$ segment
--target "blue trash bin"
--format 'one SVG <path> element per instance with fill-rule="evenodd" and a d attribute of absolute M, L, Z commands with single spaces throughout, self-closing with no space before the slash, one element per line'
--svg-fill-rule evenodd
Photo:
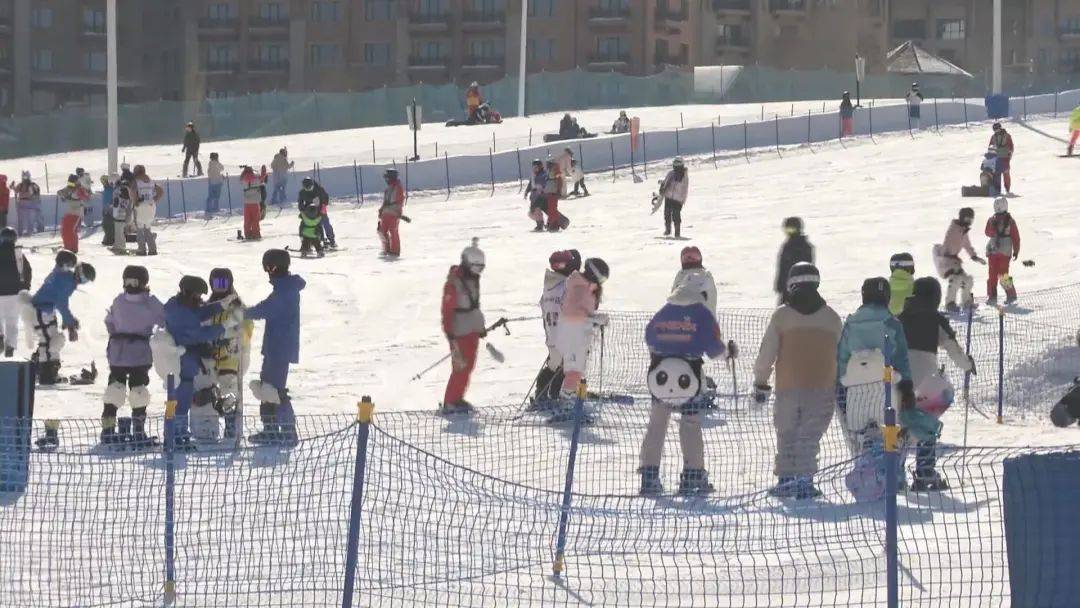
<path fill-rule="evenodd" d="M 28 482 L 36 371 L 34 365 L 27 361 L 0 361 L 0 492 L 21 492 L 25 490 Z"/>
<path fill-rule="evenodd" d="M 1001 119 L 1009 117 L 1009 109 L 1010 101 L 1008 96 L 1003 94 L 989 95 L 985 98 L 985 105 L 989 119 Z"/>

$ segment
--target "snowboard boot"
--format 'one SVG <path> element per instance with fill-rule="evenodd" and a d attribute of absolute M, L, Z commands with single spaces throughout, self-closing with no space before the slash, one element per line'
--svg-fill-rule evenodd
<path fill-rule="evenodd" d="M 15 348 L 11 346 L 5 346 L 4 353 L 4 357 L 7 358 L 11 358 L 14 356 L 15 352 Z"/>
<path fill-rule="evenodd" d="M 949 485 L 945 479 L 935 470 L 917 471 L 914 476 L 910 489 L 912 492 L 937 492 L 949 489 Z"/>
<path fill-rule="evenodd" d="M 156 436 L 148 436 L 145 431 L 146 415 L 146 408 L 135 408 L 132 413 L 131 422 L 131 433 L 129 441 L 129 446 L 134 450 L 151 450 L 160 446 L 160 442 Z"/>
<path fill-rule="evenodd" d="M 996 306 L 998 301 L 997 295 L 992 295 L 987 298 L 986 303 L 989 306 Z"/>
<path fill-rule="evenodd" d="M 663 488 L 660 479 L 658 466 L 642 466 L 638 471 L 641 476 L 641 484 L 639 493 L 644 496 L 655 496 L 663 493 Z"/>
<path fill-rule="evenodd" d="M 113 446 L 117 449 L 122 449 L 132 441 L 132 419 L 129 417 L 118 417 L 116 420 L 116 426 Z"/>
<path fill-rule="evenodd" d="M 543 232 L 545 231 L 545 227 L 543 222 L 539 221 L 537 221 L 535 226 L 533 230 L 535 232 Z"/>
<path fill-rule="evenodd" d="M 684 496 L 702 496 L 711 493 L 715 490 L 714 486 L 709 483 L 707 470 L 701 469 L 684 469 L 680 476 L 680 483 L 678 493 Z"/>
<path fill-rule="evenodd" d="M 767 492 L 772 496 L 779 498 L 789 498 L 793 496 L 797 489 L 796 478 L 793 476 L 782 476 L 778 478 L 777 484 Z"/>
<path fill-rule="evenodd" d="M 674 231 L 674 238 L 678 239 L 681 238 L 681 224 L 675 224 Z"/>
<path fill-rule="evenodd" d="M 822 496 L 822 492 L 814 486 L 811 476 L 801 476 L 796 479 L 793 497 L 798 500 L 809 500 Z"/>
<path fill-rule="evenodd" d="M 442 413 L 445 415 L 467 415 L 472 414 L 475 410 L 472 404 L 463 399 L 454 403 L 448 404 L 443 404 L 442 409 Z"/>
<path fill-rule="evenodd" d="M 277 405 L 269 403 L 260 403 L 260 417 L 264 428 L 260 431 L 255 433 L 248 437 L 249 442 L 259 445 L 266 445 L 274 443 L 279 438 L 280 428 L 277 422 Z"/>
<path fill-rule="evenodd" d="M 60 361 L 46 361 L 39 365 L 38 381 L 41 386 L 49 386 L 56 385 L 59 381 L 59 377 Z"/>
<path fill-rule="evenodd" d="M 1004 302 L 1005 305 L 1011 305 L 1017 302 L 1018 298 L 1016 292 L 1007 292 L 1006 298 Z"/>
<path fill-rule="evenodd" d="M 40 449 L 45 450 L 49 450 L 56 449 L 59 445 L 59 437 L 58 433 L 59 427 L 59 420 L 47 420 L 45 423 L 45 434 L 35 441 L 35 446 Z"/>

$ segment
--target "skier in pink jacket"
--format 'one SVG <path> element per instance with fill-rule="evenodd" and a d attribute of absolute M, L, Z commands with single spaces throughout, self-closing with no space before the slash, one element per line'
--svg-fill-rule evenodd
<path fill-rule="evenodd" d="M 609 276 L 609 268 L 606 262 L 599 258 L 588 258 L 583 265 L 583 270 L 573 272 L 567 280 L 555 341 L 558 352 L 562 354 L 564 377 L 561 393 L 564 409 L 573 401 L 579 383 L 586 375 L 589 352 L 595 326 L 607 324 L 606 315 L 597 312 L 602 296 L 602 285 Z"/>

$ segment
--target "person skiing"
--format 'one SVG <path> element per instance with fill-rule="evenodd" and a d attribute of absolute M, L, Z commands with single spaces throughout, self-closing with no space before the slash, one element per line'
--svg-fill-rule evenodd
<path fill-rule="evenodd" d="M 69 176 L 67 185 L 57 192 L 58 201 L 62 201 L 64 205 L 64 214 L 61 223 L 61 235 L 64 248 L 77 254 L 79 247 L 79 230 L 85 208 L 90 196 L 89 192 L 80 185 L 78 176 L 74 174 Z"/>
<path fill-rule="evenodd" d="M 201 139 L 197 132 L 193 122 L 188 122 L 185 127 L 185 132 L 183 140 L 182 153 L 186 154 L 183 164 L 182 176 L 185 178 L 189 176 L 189 165 L 193 160 L 197 176 L 203 176 L 203 170 L 198 155 Z"/>
<path fill-rule="evenodd" d="M 484 103 L 484 99 L 481 93 L 478 82 L 473 81 L 469 86 L 465 94 L 468 122 L 472 124 L 476 124 L 482 122 L 481 118 L 478 113 L 480 106 Z"/>
<path fill-rule="evenodd" d="M 11 193 L 11 189 L 14 185 L 14 182 L 9 188 L 8 180 L 6 175 L 0 174 L 0 227 L 8 226 L 8 216 L 10 204 Z"/>
<path fill-rule="evenodd" d="M 240 179 L 243 191 L 244 212 L 243 235 L 243 240 L 261 240 L 260 224 L 266 199 L 266 186 L 251 166 L 245 166 L 241 173 Z"/>
<path fill-rule="evenodd" d="M 820 496 L 821 492 L 813 485 L 813 476 L 817 473 L 821 439 L 831 422 L 836 404 L 835 386 L 838 345 L 842 328 L 841 319 L 819 294 L 820 274 L 815 265 L 800 261 L 790 269 L 787 285 L 789 295 L 786 302 L 772 314 L 760 346 L 754 366 L 754 400 L 760 405 L 765 404 L 773 387 L 768 384 L 775 365 L 775 401 L 773 419 L 777 440 L 777 449 L 774 472 L 779 482 L 769 491 L 773 496 L 806 499 Z"/>
<path fill-rule="evenodd" d="M 224 418 L 224 438 L 235 439 L 239 431 L 241 389 L 240 378 L 247 370 L 250 360 L 250 345 L 254 328 L 254 321 L 243 320 L 236 336 L 220 338 L 212 343 L 210 351 L 212 387 L 209 403 L 216 412 L 203 418 L 203 431 L 208 438 L 216 438 L 218 432 L 216 416 Z M 207 302 L 215 303 L 236 295 L 232 271 L 227 268 L 213 268 L 209 276 L 210 295 Z M 227 324 L 229 320 L 242 317 L 244 307 L 238 296 L 208 321 L 212 324 Z M 193 429 L 198 437 L 199 433 L 193 422 Z"/>
<path fill-rule="evenodd" d="M 679 285 L 681 285 L 690 274 L 699 274 L 703 275 L 705 291 L 705 304 L 715 318 L 717 305 L 717 292 L 714 278 L 710 272 L 703 267 L 703 255 L 697 246 L 688 246 L 682 249 L 680 256 L 681 269 L 676 275 L 671 288 L 673 293 Z"/>
<path fill-rule="evenodd" d="M 924 97 L 920 90 L 917 82 L 914 82 L 905 97 L 908 107 L 909 125 L 909 129 L 919 130 L 920 126 L 921 112 L 921 107 Z"/>
<path fill-rule="evenodd" d="M 854 113 L 854 106 L 850 98 L 850 93 L 844 90 L 839 108 L 839 112 L 841 121 L 841 131 L 843 137 L 851 137 L 854 132 L 854 123 L 853 119 Z"/>
<path fill-rule="evenodd" d="M 208 219 L 220 211 L 220 196 L 225 183 L 224 166 L 219 160 L 219 156 L 217 152 L 212 152 L 207 167 L 208 189 L 208 193 L 205 205 L 205 217 Z"/>
<path fill-rule="evenodd" d="M 571 193 L 571 195 L 576 196 L 582 195 L 586 197 L 591 196 L 585 183 L 585 176 L 578 166 L 576 159 L 572 158 L 570 160 L 570 173 L 574 185 L 574 189 Z"/>
<path fill-rule="evenodd" d="M 1020 233 L 1015 221 L 1008 211 L 1008 199 L 999 196 L 994 202 L 994 215 L 989 218 L 985 227 L 985 234 L 989 239 L 986 248 L 989 271 L 987 286 L 988 304 L 993 305 L 997 304 L 997 286 L 1000 281 L 1006 293 L 1006 304 L 1011 304 L 1018 300 L 1013 279 L 1009 274 L 1010 260 L 1018 260 L 1020 248 Z"/>
<path fill-rule="evenodd" d="M 5 358 L 13 357 L 17 344 L 21 304 L 18 293 L 31 289 L 32 268 L 21 247 L 17 245 L 17 233 L 15 229 L 6 226 L 0 229 L 0 346 Z"/>
<path fill-rule="evenodd" d="M 298 204 L 302 214 L 307 207 L 314 207 L 320 219 L 321 229 L 326 246 L 332 249 L 337 249 L 335 234 L 328 215 L 329 195 L 323 187 L 311 177 L 305 177 L 302 181 L 301 189 L 298 195 Z"/>
<path fill-rule="evenodd" d="M 379 218 L 377 228 L 382 246 L 382 256 L 389 258 L 396 258 L 400 256 L 401 246 L 399 231 L 399 225 L 406 199 L 404 188 L 398 176 L 398 170 L 390 168 L 385 170 L 383 175 L 386 186 L 383 195 L 383 202 L 378 211 Z"/>
<path fill-rule="evenodd" d="M 684 495 L 704 495 L 714 491 L 706 469 L 701 424 L 703 400 L 707 382 L 703 372 L 703 356 L 715 359 L 725 355 L 732 360 L 738 353 L 733 341 L 725 346 L 720 328 L 714 314 L 709 310 L 705 297 L 707 286 L 704 272 L 690 273 L 670 294 L 665 305 L 652 317 L 645 330 L 645 339 L 650 351 L 650 364 L 647 374 L 647 382 L 652 397 L 650 414 L 640 453 L 641 495 L 655 495 L 663 492 L 659 474 L 662 452 L 671 415 L 679 413 L 679 436 L 683 462 L 678 493 Z"/>
<path fill-rule="evenodd" d="M 561 393 L 564 416 L 575 397 L 579 383 L 586 377 L 589 354 L 595 327 L 607 325 L 607 316 L 597 311 L 602 300 L 603 286 L 610 275 L 610 268 L 602 258 L 589 258 L 583 263 L 582 270 L 572 272 L 567 279 L 565 293 L 560 312 L 555 344 L 563 360 L 564 376 Z M 561 420 L 557 415 L 554 423 Z"/>
<path fill-rule="evenodd" d="M 544 229 L 544 215 L 547 209 L 546 185 L 549 178 L 542 161 L 535 158 L 532 162 L 532 175 L 526 187 L 524 195 L 530 202 L 528 217 L 536 223 L 534 231 L 541 233 Z"/>
<path fill-rule="evenodd" d="M 134 176 L 128 168 L 123 168 L 119 181 L 115 188 L 112 203 L 112 212 L 114 237 L 112 244 L 112 253 L 119 255 L 127 254 L 127 242 L 129 227 L 134 227 L 135 215 L 135 203 L 138 199 L 138 192 L 134 185 Z"/>
<path fill-rule="evenodd" d="M 39 185 L 32 181 L 30 172 L 22 171 L 20 183 L 15 186 L 14 190 L 17 202 L 16 206 L 18 218 L 18 232 L 20 236 L 28 236 L 40 231 L 41 223 L 41 211 L 40 190 Z"/>
<path fill-rule="evenodd" d="M 556 232 L 567 227 L 570 223 L 560 212 L 558 207 L 561 194 L 565 189 L 564 179 L 558 164 L 554 159 L 548 159 L 546 166 L 547 179 L 544 188 L 544 193 L 546 205 L 547 222 L 545 228 L 550 232 Z"/>
<path fill-rule="evenodd" d="M 990 139 L 989 146 L 994 150 L 997 160 L 995 178 L 995 183 L 998 187 L 999 193 L 1003 184 L 1005 193 L 1011 193 L 1011 180 L 1010 169 L 1011 159 L 1014 153 L 1014 146 L 1013 139 L 999 121 L 993 124 L 993 134 Z"/>
<path fill-rule="evenodd" d="M 137 238 L 137 255 L 143 256 L 148 255 L 153 256 L 157 255 L 156 236 L 151 227 L 156 217 L 157 203 L 164 197 L 164 192 L 160 186 L 149 177 L 143 165 L 136 165 L 133 170 L 134 178 L 133 187 L 137 193 L 138 198 L 135 204 L 135 219 Z"/>
<path fill-rule="evenodd" d="M 479 239 L 473 237 L 471 245 L 462 250 L 459 264 L 451 267 L 444 285 L 441 308 L 442 330 L 448 341 L 451 354 L 452 371 L 448 381 L 441 406 L 442 414 L 470 413 L 474 407 L 464 399 L 475 364 L 480 339 L 486 336 L 485 319 L 480 307 L 480 278 L 486 266 L 486 256 L 478 245 Z"/>
<path fill-rule="evenodd" d="M 543 289 L 539 303 L 548 354 L 544 364 L 537 376 L 534 404 L 534 409 L 543 410 L 551 409 L 560 398 L 564 376 L 563 369 L 563 358 L 556 346 L 556 339 L 561 311 L 566 289 L 567 278 L 573 273 L 580 270 L 582 261 L 578 250 L 567 250 L 553 252 L 549 258 L 549 267 L 545 272 Z"/>
<path fill-rule="evenodd" d="M 102 193 L 102 226 L 103 236 L 102 245 L 106 247 L 110 247 L 114 244 L 115 238 L 115 223 L 113 213 L 113 202 L 119 180 L 119 175 L 115 174 L 101 176 L 100 180 L 103 188 Z"/>
<path fill-rule="evenodd" d="M 568 196 L 570 185 L 577 181 L 577 176 L 573 169 L 574 154 L 571 148 L 567 146 L 558 154 L 554 158 L 558 165 L 559 173 L 562 177 L 561 189 L 559 199 L 564 199 Z"/>
<path fill-rule="evenodd" d="M 136 448 L 152 447 L 157 442 L 146 435 L 145 424 L 150 398 L 149 386 L 150 382 L 149 372 L 153 365 L 153 359 L 150 341 L 154 328 L 165 326 L 165 312 L 163 304 L 154 296 L 150 294 L 148 270 L 142 266 L 127 266 L 122 273 L 123 292 L 114 299 L 105 316 L 104 323 L 108 333 L 107 357 L 110 368 L 108 382 L 103 398 L 101 443 L 107 445 L 122 445 L 129 443 Z M 117 430 L 117 413 L 127 400 L 131 408 L 131 428 Z"/>
<path fill-rule="evenodd" d="M 913 257 L 910 253 L 905 252 L 892 255 L 889 265 L 891 275 L 889 279 L 890 293 L 889 311 L 896 317 L 903 309 L 905 301 L 912 293 L 915 273 Z"/>
<path fill-rule="evenodd" d="M 288 159 L 288 153 L 286 148 L 281 148 L 272 160 L 270 167 L 273 175 L 273 186 L 271 198 L 271 204 L 276 205 L 283 205 L 285 201 L 289 175 L 289 171 L 294 168 L 294 162 Z"/>
<path fill-rule="evenodd" d="M 1075 145 L 1078 139 L 1080 139 L 1080 106 L 1077 106 L 1070 114 L 1069 121 L 1070 137 L 1066 153 L 1067 156 L 1072 156 Z"/>
<path fill-rule="evenodd" d="M 796 264 L 802 262 L 813 264 L 815 256 L 814 248 L 805 235 L 803 220 L 798 217 L 788 217 L 783 221 L 782 228 L 787 237 L 781 248 L 778 258 L 774 287 L 780 305 L 786 304 L 789 293 L 787 285 L 790 269 Z"/>
<path fill-rule="evenodd" d="M 675 238 L 680 238 L 681 222 L 681 212 L 688 196 L 689 179 L 684 161 L 680 156 L 673 160 L 672 168 L 666 176 L 660 183 L 660 195 L 664 200 L 664 236 L 671 236 L 673 226 Z"/>
<path fill-rule="evenodd" d="M 943 348 L 961 372 L 976 374 L 974 359 L 959 346 L 954 332 L 947 318 L 938 312 L 942 294 L 941 285 L 935 277 L 924 277 L 915 281 L 912 296 L 908 299 L 903 311 L 899 316 L 907 342 L 912 381 L 917 394 L 922 394 L 926 381 L 938 373 L 938 348 Z M 932 432 L 918 438 L 914 477 L 912 491 L 937 491 L 947 489 L 949 485 L 936 470 L 936 442 L 940 432 L 940 423 L 937 423 L 937 433 Z M 910 433 L 917 436 L 924 433 L 919 425 L 905 424 Z M 913 413 L 901 411 L 902 421 Z"/>
<path fill-rule="evenodd" d="M 53 385 L 59 382 L 60 357 L 65 341 L 60 329 L 67 331 L 67 339 L 75 343 L 78 339 L 79 321 L 71 312 L 69 302 L 71 296 L 79 285 L 91 282 L 96 278 L 96 271 L 90 264 L 78 262 L 78 257 L 72 252 L 62 249 L 57 253 L 54 268 L 31 299 L 31 318 L 27 320 L 38 339 L 38 347 L 32 358 L 38 365 L 38 378 L 41 386 Z"/>
<path fill-rule="evenodd" d="M 622 134 L 629 133 L 631 129 L 631 122 L 625 110 L 621 110 L 618 117 L 612 126 L 610 133 L 613 134 Z"/>
<path fill-rule="evenodd" d="M 325 257 L 325 253 L 323 243 L 325 238 L 324 229 L 324 217 L 320 212 L 319 206 L 315 205 L 303 206 L 299 215 L 300 221 L 299 234 L 301 238 L 300 252 L 302 257 L 308 257 L 313 249 L 319 258 Z"/>
<path fill-rule="evenodd" d="M 259 378 L 250 383 L 251 391 L 260 402 L 260 418 L 264 428 L 248 438 L 252 443 L 277 445 L 288 447 L 296 446 L 299 441 L 294 410 L 288 390 L 289 365 L 299 363 L 301 291 L 306 287 L 306 281 L 298 275 L 290 273 L 290 256 L 285 250 L 271 249 L 264 253 L 262 263 L 272 288 L 268 297 L 261 302 L 244 310 L 244 320 L 265 320 L 265 329 L 261 351 L 263 360 Z"/>
<path fill-rule="evenodd" d="M 222 338 L 231 338 L 238 334 L 239 321 L 230 318 L 226 323 L 208 324 L 209 320 L 230 305 L 235 298 L 226 298 L 211 304 L 205 304 L 202 299 L 209 291 L 206 281 L 197 276 L 185 275 L 180 280 L 177 294 L 169 299 L 164 306 L 166 330 L 177 346 L 183 348 L 183 353 L 180 357 L 179 381 L 175 389 L 176 410 L 175 415 L 175 446 L 178 451 L 191 451 L 195 449 L 189 426 L 189 415 L 194 400 L 196 378 L 208 374 L 204 359 L 210 355 L 212 343 Z"/>
<path fill-rule="evenodd" d="M 973 277 L 964 270 L 960 254 L 965 251 L 973 262 L 986 265 L 985 260 L 977 255 L 972 245 L 968 234 L 972 226 L 975 214 L 972 208 L 966 207 L 960 209 L 957 219 L 951 221 L 943 240 L 940 251 L 940 275 L 948 283 L 945 308 L 947 312 L 956 313 L 960 311 L 960 307 L 957 303 L 958 292 L 962 305 L 966 307 L 973 305 L 972 288 L 974 284 Z"/>

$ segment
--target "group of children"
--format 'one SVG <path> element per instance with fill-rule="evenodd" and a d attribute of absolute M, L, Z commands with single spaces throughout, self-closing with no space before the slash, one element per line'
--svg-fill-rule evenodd
<path fill-rule="evenodd" d="M 530 201 L 528 217 L 535 222 L 534 231 L 541 232 L 545 230 L 553 232 L 566 229 L 569 225 L 569 218 L 560 212 L 558 206 L 559 200 L 574 196 L 590 196 L 584 177 L 571 148 L 566 146 L 558 155 L 548 158 L 545 162 L 538 159 L 532 160 L 532 174 L 524 192 L 524 197 Z M 568 189 L 573 183 L 573 191 Z"/>
<path fill-rule="evenodd" d="M 963 186 L 960 193 L 964 196 L 984 197 L 988 196 L 995 197 L 1011 193 L 1011 161 L 1015 148 L 1011 135 L 1000 123 L 993 123 L 993 131 L 988 148 L 984 155 L 980 168 L 979 184 L 975 186 Z"/>

